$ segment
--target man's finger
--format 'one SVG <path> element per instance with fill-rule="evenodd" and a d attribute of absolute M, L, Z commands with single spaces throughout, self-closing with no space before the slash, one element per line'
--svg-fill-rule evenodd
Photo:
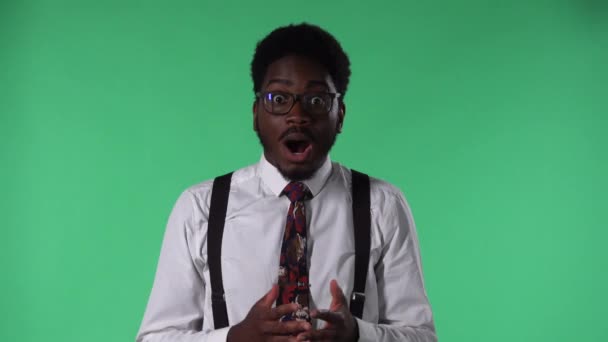
<path fill-rule="evenodd" d="M 327 310 L 315 310 L 311 313 L 311 317 L 314 318 L 323 320 L 334 325 L 338 325 L 339 326 L 344 324 L 344 317 L 342 313 L 340 312 L 335 312 Z"/>
<path fill-rule="evenodd" d="M 266 321 L 261 324 L 261 329 L 264 334 L 269 335 L 296 335 L 300 333 L 310 331 L 312 328 L 311 324 L 305 321 L 289 321 L 285 322 L 275 321 Z"/>
<path fill-rule="evenodd" d="M 292 313 L 298 310 L 299 309 L 299 305 L 295 303 L 288 303 L 290 304 L 286 304 L 280 305 L 275 308 L 271 310 L 271 314 L 270 319 L 275 320 L 277 320 L 285 315 Z"/>
<path fill-rule="evenodd" d="M 346 297 L 345 296 L 341 288 L 335 279 L 332 279 L 330 283 L 330 291 L 332 298 L 331 304 L 330 305 L 330 309 L 333 310 L 337 310 L 340 306 L 347 305 Z"/>
<path fill-rule="evenodd" d="M 271 307 L 276 300 L 279 292 L 277 284 L 273 284 L 272 288 L 266 294 L 266 295 L 261 298 L 258 302 L 258 304 L 260 304 L 266 307 Z"/>

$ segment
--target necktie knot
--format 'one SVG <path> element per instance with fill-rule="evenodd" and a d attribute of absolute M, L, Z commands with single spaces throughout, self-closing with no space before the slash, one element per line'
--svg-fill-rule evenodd
<path fill-rule="evenodd" d="M 307 200 L 312 198 L 312 194 L 306 186 L 306 185 L 300 182 L 291 182 L 284 188 L 283 192 L 289 199 L 292 203 Z"/>

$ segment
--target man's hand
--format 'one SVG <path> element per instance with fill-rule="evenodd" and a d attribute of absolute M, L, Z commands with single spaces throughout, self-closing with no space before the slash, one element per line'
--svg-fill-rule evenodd
<path fill-rule="evenodd" d="M 356 321 L 350 312 L 348 307 L 347 300 L 342 290 L 334 279 L 330 282 L 330 290 L 332 297 L 332 301 L 329 310 L 314 310 L 311 314 L 312 318 L 320 319 L 326 322 L 325 326 L 319 330 L 312 330 L 298 334 L 298 341 L 327 341 L 356 342 L 358 333 Z"/>
<path fill-rule="evenodd" d="M 240 342 L 244 341 L 248 342 L 269 341 L 275 342 L 296 341 L 296 335 L 311 330 L 311 326 L 308 322 L 296 321 L 280 322 L 279 319 L 283 316 L 298 310 L 299 305 L 294 303 L 281 305 L 275 308 L 271 307 L 276 300 L 279 292 L 278 285 L 275 284 L 268 293 L 257 302 L 252 307 L 244 320 L 230 328 L 227 337 L 227 342 Z"/>

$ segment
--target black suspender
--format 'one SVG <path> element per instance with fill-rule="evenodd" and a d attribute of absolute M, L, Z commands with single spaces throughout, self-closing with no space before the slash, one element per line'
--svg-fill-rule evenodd
<path fill-rule="evenodd" d="M 227 174 L 214 179 L 210 203 L 207 244 L 207 258 L 210 272 L 212 309 L 215 329 L 227 327 L 229 323 L 227 314 L 221 266 L 221 250 L 225 219 L 232 173 Z M 355 243 L 355 270 L 353 291 L 350 300 L 350 312 L 355 316 L 361 319 L 365 300 L 365 286 L 368 269 L 370 250 L 370 229 L 371 225 L 370 200 L 370 185 L 369 176 L 352 169 L 352 198 L 353 220 Z"/>
<path fill-rule="evenodd" d="M 221 264 L 221 251 L 224 226 L 232 173 L 215 178 L 213 185 L 210 203 L 208 227 L 207 247 L 208 261 L 212 294 L 211 298 L 215 330 L 228 326 L 228 318 L 224 292 Z"/>
<path fill-rule="evenodd" d="M 365 288 L 368 269 L 370 250 L 370 229 L 371 223 L 370 200 L 370 181 L 368 175 L 352 170 L 352 202 L 355 250 L 355 270 L 353 291 L 350 300 L 350 311 L 354 317 L 362 318 L 363 309 L 365 300 Z"/>

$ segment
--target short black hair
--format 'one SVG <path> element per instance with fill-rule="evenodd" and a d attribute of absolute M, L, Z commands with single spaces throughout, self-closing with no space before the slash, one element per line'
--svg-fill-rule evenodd
<path fill-rule="evenodd" d="M 329 73 L 338 91 L 344 98 L 348 85 L 351 72 L 349 59 L 338 41 L 329 33 L 318 26 L 305 23 L 294 25 L 293 24 L 275 29 L 257 44 L 251 65 L 251 73 L 254 93 L 259 92 L 268 67 L 275 61 L 288 55 L 295 55 L 309 58 L 325 67 Z"/>

